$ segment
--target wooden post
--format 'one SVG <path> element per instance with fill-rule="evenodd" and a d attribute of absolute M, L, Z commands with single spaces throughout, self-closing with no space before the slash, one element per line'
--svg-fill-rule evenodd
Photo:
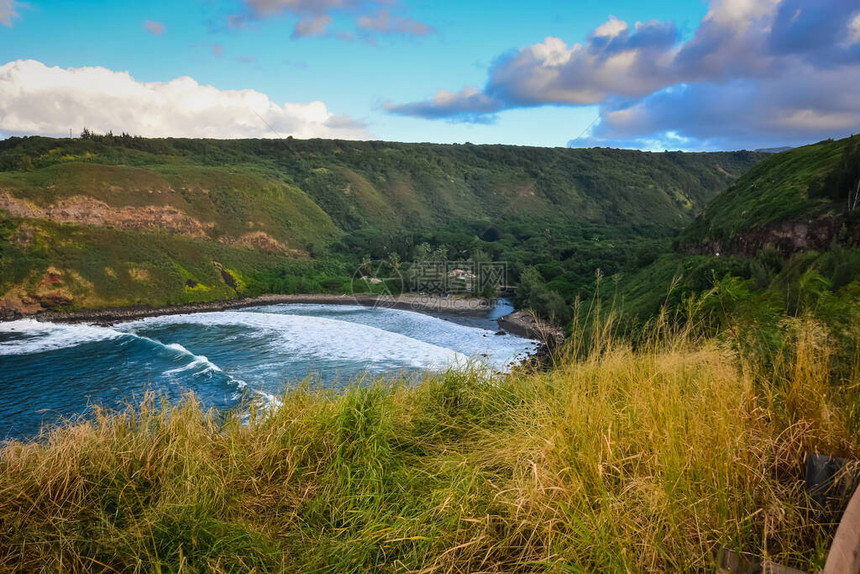
<path fill-rule="evenodd" d="M 860 489 L 856 489 L 842 517 L 835 535 L 824 569 L 822 574 L 860 574 Z"/>

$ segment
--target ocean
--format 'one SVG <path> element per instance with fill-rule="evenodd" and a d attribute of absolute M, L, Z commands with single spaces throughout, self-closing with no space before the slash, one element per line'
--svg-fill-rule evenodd
<path fill-rule="evenodd" d="M 106 327 L 93 325 L 40 322 L 30 319 L 0 323 L 0 440 L 34 437 L 41 427 L 92 415 L 94 405 L 120 410 L 152 391 L 173 401 L 192 391 L 204 405 L 222 409 L 245 408 L 249 402 L 271 406 L 287 388 L 308 379 L 312 385 L 337 388 L 353 383 L 363 384 L 379 375 L 400 375 L 417 379 L 425 372 L 462 367 L 473 362 L 501 372 L 533 350 L 538 342 L 513 335 L 498 336 L 495 318 L 511 310 L 507 307 L 496 308 L 489 317 L 448 318 L 395 309 L 323 304 L 291 304 L 264 306 L 234 310 L 153 317 Z"/>

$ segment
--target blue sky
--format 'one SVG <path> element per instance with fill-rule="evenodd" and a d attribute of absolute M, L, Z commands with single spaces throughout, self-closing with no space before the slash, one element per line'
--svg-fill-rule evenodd
<path fill-rule="evenodd" d="M 794 145 L 860 130 L 860 9 L 854 0 L 780 0 L 534 1 L 525 4 L 484 0 L 189 0 L 128 2 L 0 0 L 0 136 L 34 133 L 59 134 L 84 127 L 162 136 L 262 137 L 284 135 L 443 142 L 503 143 L 548 146 L 602 145 L 648 149 L 730 149 Z M 790 87 L 795 73 L 821 88 Z M 174 83 L 185 76 L 194 83 Z"/>

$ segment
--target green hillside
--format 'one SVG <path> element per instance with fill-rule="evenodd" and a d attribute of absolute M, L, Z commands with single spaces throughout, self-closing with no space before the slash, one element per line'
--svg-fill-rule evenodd
<path fill-rule="evenodd" d="M 860 135 L 836 141 L 830 140 L 776 154 L 757 165 L 740 178 L 724 193 L 718 195 L 680 236 L 680 245 L 688 247 L 711 243 L 722 244 L 725 250 L 737 251 L 743 248 L 743 235 L 752 231 L 773 229 L 778 233 L 801 233 L 790 229 L 791 222 L 817 220 L 817 229 L 828 226 L 817 245 L 802 245 L 802 240 L 808 240 L 816 244 L 816 237 L 799 238 L 785 243 L 784 251 L 798 251 L 805 247 L 826 247 L 829 237 L 845 223 L 857 223 L 851 213 L 860 208 L 860 202 L 849 211 L 849 199 L 856 190 L 856 184 L 860 177 Z M 767 237 L 757 237 L 753 248 L 767 247 Z"/>
<path fill-rule="evenodd" d="M 839 323 L 842 319 L 834 309 L 855 305 L 860 296 L 860 135 L 837 141 L 830 140 L 776 154 L 758 164 L 710 202 L 699 216 L 679 234 L 676 250 L 663 253 L 647 266 L 628 266 L 620 283 L 619 294 L 628 313 L 646 319 L 663 307 L 680 308 L 688 297 L 714 289 L 728 298 L 720 303 L 727 308 L 741 308 L 759 331 L 768 328 L 766 317 L 779 312 L 799 314 L 802 309 L 813 307 L 826 315 L 829 324 Z"/>
<path fill-rule="evenodd" d="M 77 139 L 11 138 L 0 143 L 0 290 L 5 308 L 31 311 L 46 307 L 100 307 L 143 303 L 154 305 L 219 299 L 269 291 L 346 291 L 355 266 L 364 258 L 382 259 L 396 253 L 404 262 L 413 259 L 417 245 L 425 242 L 453 260 L 481 256 L 510 262 L 514 281 L 527 265 L 544 265 L 543 276 L 567 296 L 574 294 L 598 266 L 612 268 L 635 256 L 635 246 L 664 243 L 688 222 L 706 202 L 766 155 L 750 152 L 700 154 L 461 145 L 411 144 L 314 140 L 229 140 L 148 139 L 126 136 L 86 134 Z"/>

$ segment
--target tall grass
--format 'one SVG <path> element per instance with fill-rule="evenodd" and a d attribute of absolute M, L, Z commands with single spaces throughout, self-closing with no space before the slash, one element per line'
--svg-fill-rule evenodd
<path fill-rule="evenodd" d="M 8 443 L 0 452 L 0 567 L 28 571 L 216 572 L 343 571 L 504 572 L 670 571 L 711 570 L 722 546 L 809 570 L 822 566 L 834 528 L 814 506 L 803 488 L 802 461 L 807 451 L 858 457 L 856 397 L 860 381 L 858 365 L 835 377 L 828 329 L 813 319 L 793 319 L 784 323 L 785 345 L 765 362 L 741 356 L 732 341 L 706 338 L 661 318 L 635 347 L 614 336 L 612 312 L 605 312 L 598 329 L 574 333 L 554 369 L 545 373 L 522 370 L 501 378 L 476 370 L 429 376 L 415 388 L 396 380 L 378 380 L 335 393 L 302 386 L 285 394 L 279 407 L 244 418 L 204 411 L 192 396 L 176 406 L 150 399 L 120 415 L 102 412 L 92 421 L 45 431 L 36 441 Z"/>

